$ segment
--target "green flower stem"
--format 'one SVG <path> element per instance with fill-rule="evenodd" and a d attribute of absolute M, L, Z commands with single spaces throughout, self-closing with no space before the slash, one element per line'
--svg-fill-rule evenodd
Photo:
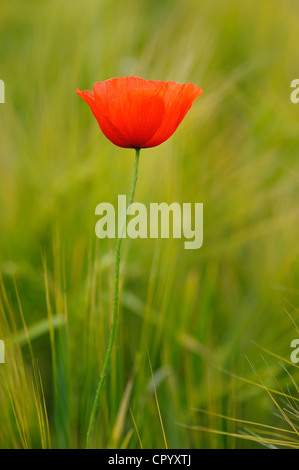
<path fill-rule="evenodd" d="M 120 255 L 121 247 L 123 238 L 122 238 L 128 219 L 130 207 L 133 202 L 136 188 L 139 161 L 140 149 L 136 149 L 135 161 L 131 191 L 125 219 L 121 228 L 120 236 L 118 236 L 116 248 L 115 282 L 114 287 L 113 317 L 108 346 L 102 372 L 98 386 L 90 418 L 86 440 L 86 448 L 91 449 L 91 443 L 97 412 L 98 410 L 100 397 L 104 381 L 111 359 L 111 355 L 116 332 L 117 318 L 118 314 L 119 290 Z"/>

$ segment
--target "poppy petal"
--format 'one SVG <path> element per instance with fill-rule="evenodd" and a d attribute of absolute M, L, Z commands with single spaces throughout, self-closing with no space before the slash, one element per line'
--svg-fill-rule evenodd
<path fill-rule="evenodd" d="M 159 95 L 164 101 L 166 112 L 162 123 L 153 137 L 148 140 L 145 147 L 153 147 L 158 145 L 165 141 L 173 134 L 192 105 L 193 101 L 202 94 L 202 90 L 197 86 L 190 83 L 182 85 L 171 81 L 166 83 L 160 88 Z"/>
<path fill-rule="evenodd" d="M 125 90 L 135 89 L 139 89 L 143 88 L 148 89 L 153 89 L 157 87 L 154 81 L 142 79 L 142 78 L 132 76 L 130 77 L 114 78 L 104 81 L 95 83 L 93 87 L 94 94 L 96 101 L 100 101 L 103 106 L 109 106 L 112 101 L 119 98 Z"/>
<path fill-rule="evenodd" d="M 165 106 L 162 98 L 158 94 L 157 88 L 139 88 L 135 89 L 129 89 L 123 92 L 119 99 L 114 100 L 106 110 L 107 116 L 110 121 L 130 143 L 130 147 L 139 148 L 146 147 L 146 142 L 155 134 L 162 123 L 165 115 Z"/>
<path fill-rule="evenodd" d="M 131 146 L 130 144 L 121 133 L 110 121 L 104 113 L 99 109 L 98 104 L 95 99 L 94 94 L 88 90 L 84 91 L 77 89 L 76 93 L 83 98 L 90 107 L 93 114 L 97 120 L 100 127 L 105 136 L 113 143 L 119 147 L 130 148 Z"/>

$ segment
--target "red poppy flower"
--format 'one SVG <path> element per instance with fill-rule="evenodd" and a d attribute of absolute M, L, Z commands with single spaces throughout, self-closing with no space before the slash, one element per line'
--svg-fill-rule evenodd
<path fill-rule="evenodd" d="M 103 133 L 111 142 L 120 147 L 129 148 L 144 148 L 157 146 L 168 139 L 174 132 L 191 107 L 194 100 L 201 95 L 202 91 L 199 87 L 190 83 L 182 85 L 172 81 L 167 82 L 161 81 L 145 80 L 138 77 L 126 77 L 122 78 L 114 78 L 101 82 L 94 83 L 93 92 L 88 91 L 76 91 L 89 105 Z"/>

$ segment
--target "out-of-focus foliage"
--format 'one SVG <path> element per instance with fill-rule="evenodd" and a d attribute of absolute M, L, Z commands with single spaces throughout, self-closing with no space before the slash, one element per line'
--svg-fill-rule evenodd
<path fill-rule="evenodd" d="M 150 358 L 168 445 L 172 448 L 261 446 L 254 440 L 239 438 L 246 424 L 218 417 L 214 414 L 263 423 L 296 432 L 263 387 L 292 396 L 293 415 L 297 391 L 287 371 L 298 380 L 298 370 L 290 363 L 283 370 L 277 358 L 270 355 L 265 362 L 254 341 L 289 362 L 291 340 L 298 335 L 288 314 L 296 321 L 298 314 L 299 246 L 298 242 L 299 106 L 290 102 L 290 81 L 299 76 L 298 23 L 299 5 L 294 1 L 250 1 L 142 0 L 0 1 L 0 77 L 5 83 L 5 104 L 0 104 L 0 268 L 1 272 L 0 337 L 6 341 L 6 364 L 0 364 L 0 447 L 84 447 L 87 424 L 107 344 L 113 294 L 115 240 L 97 240 L 94 233 L 96 204 L 104 201 L 117 204 L 117 195 L 129 192 L 134 152 L 115 147 L 103 137 L 87 105 L 75 93 L 76 88 L 91 89 L 94 82 L 116 76 L 138 75 L 145 78 L 193 82 L 204 90 L 173 137 L 158 148 L 142 150 L 136 202 L 204 202 L 204 244 L 200 250 L 184 250 L 183 240 L 125 240 L 122 261 L 121 304 L 117 337 L 110 372 L 105 385 L 93 445 L 97 447 L 140 447 L 139 434 L 143 447 L 163 448 L 164 444 L 147 352 Z M 203 431 L 201 427 L 217 430 L 234 436 Z M 203 416 L 198 409 L 210 412 Z"/>

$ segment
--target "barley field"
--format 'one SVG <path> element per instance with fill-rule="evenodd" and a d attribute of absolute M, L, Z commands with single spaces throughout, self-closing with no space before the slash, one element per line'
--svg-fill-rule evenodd
<path fill-rule="evenodd" d="M 299 104 L 291 102 L 291 81 L 299 77 L 298 23 L 299 3 L 293 0 L 239 2 L 235 0 L 129 0 L 41 1 L 0 0 L 0 78 L 5 85 L 5 101 L 0 106 L 0 337 L 5 347 L 5 363 L 0 364 L 0 448 L 84 448 L 88 423 L 107 348 L 112 313 L 115 259 L 115 239 L 97 239 L 95 207 L 105 201 L 117 207 L 118 195 L 129 195 L 135 152 L 112 145 L 101 132 L 88 107 L 76 93 L 76 89 L 92 90 L 93 83 L 115 77 L 132 76 L 183 83 L 192 82 L 204 90 L 173 136 L 159 147 L 142 149 L 135 200 L 148 207 L 151 202 L 203 203 L 203 245 L 199 250 L 186 250 L 182 239 L 124 239 L 121 258 L 119 318 L 111 362 L 103 389 L 92 440 L 92 448 L 129 449 L 194 449 L 299 448 L 299 365 L 291 360 L 291 342 L 299 336 L 299 207 L 298 203 L 299 153 Z"/>

